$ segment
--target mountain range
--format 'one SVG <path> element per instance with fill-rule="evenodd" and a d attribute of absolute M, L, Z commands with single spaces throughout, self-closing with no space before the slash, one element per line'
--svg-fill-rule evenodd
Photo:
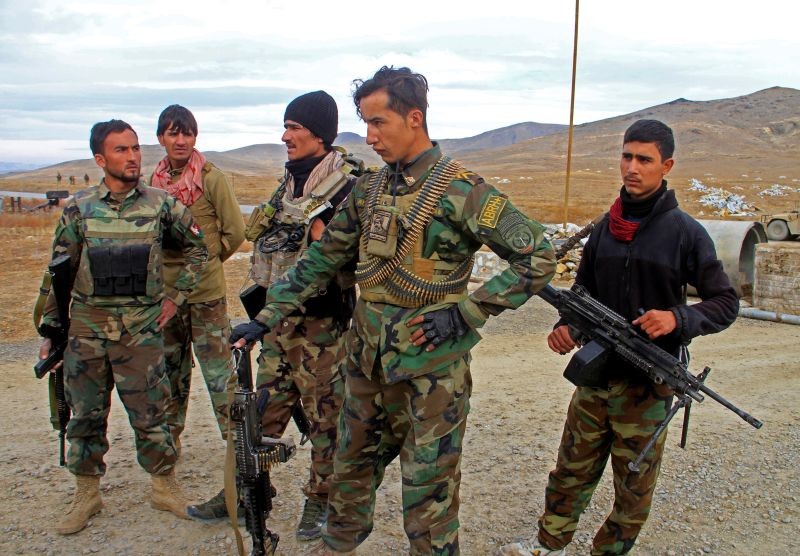
<path fill-rule="evenodd" d="M 676 135 L 676 165 L 669 177 L 671 186 L 686 190 L 691 179 L 697 178 L 714 187 L 730 187 L 743 192 L 777 183 L 790 186 L 792 195 L 772 200 L 762 196 L 761 204 L 792 205 L 800 198 L 800 89 L 774 87 L 738 97 L 706 101 L 693 101 L 682 98 L 622 115 L 575 126 L 571 170 L 572 180 L 581 204 L 601 207 L 616 194 L 619 184 L 618 160 L 624 131 L 635 119 L 650 118 L 662 120 L 672 127 Z M 479 134 L 473 137 L 440 140 L 443 150 L 514 196 L 523 207 L 533 208 L 563 202 L 568 134 L 564 125 L 525 122 Z M 281 144 L 258 144 L 222 152 L 204 151 L 208 159 L 234 178 L 237 195 L 242 202 L 255 202 L 274 186 L 274 178 L 282 174 L 286 148 Z M 0 177 L 0 189 L 38 191 L 55 188 L 55 173 L 77 176 L 80 187 L 85 172 L 94 180 L 101 175 L 92 158 L 66 162 L 31 171 L 19 172 Z M 335 143 L 343 146 L 370 165 L 381 164 L 361 136 L 354 133 L 342 133 Z M 144 173 L 148 175 L 164 150 L 157 145 L 144 145 L 143 149 Z"/>

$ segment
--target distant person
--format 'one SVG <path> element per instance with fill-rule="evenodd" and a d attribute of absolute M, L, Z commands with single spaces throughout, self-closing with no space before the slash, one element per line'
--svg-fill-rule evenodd
<path fill-rule="evenodd" d="M 256 387 L 267 394 L 262 419 L 264 436 L 281 437 L 291 418 L 293 409 L 299 402 L 309 421 L 312 446 L 310 473 L 303 490 L 306 498 L 296 533 L 297 539 L 310 540 L 318 537 L 326 516 L 330 476 L 333 472 L 333 458 L 336 442 L 336 426 L 343 397 L 343 382 L 339 366 L 344 355 L 344 339 L 355 303 L 354 259 L 283 321 L 283 325 L 265 334 L 259 361 Z M 282 141 L 286 144 L 288 158 L 284 178 L 267 203 L 257 208 L 248 230 L 249 239 L 254 241 L 252 276 L 257 284 L 266 288 L 293 267 L 310 246 L 319 240 L 335 209 L 349 193 L 356 179 L 352 173 L 355 169 L 332 144 L 337 137 L 338 109 L 333 98 L 324 91 L 315 91 L 299 96 L 290 102 L 285 111 Z M 206 504 L 188 508 L 189 515 L 204 519 L 216 519 L 227 515 L 223 490 Z"/>
<path fill-rule="evenodd" d="M 69 184 L 71 185 L 75 185 L 76 183 L 75 176 L 71 176 L 73 175 L 69 176 Z"/>
<path fill-rule="evenodd" d="M 66 434 L 70 444 L 66 465 L 76 478 L 76 488 L 71 506 L 55 526 L 58 534 L 78 533 L 103 506 L 99 490 L 100 477 L 107 471 L 104 456 L 109 448 L 106 425 L 115 384 L 133 429 L 138 462 L 152 477 L 151 506 L 186 519 L 186 503 L 173 471 L 177 456 L 165 415 L 170 389 L 164 366 L 162 330 L 196 285 L 207 251 L 188 210 L 163 192 L 146 186 L 140 179 L 141 155 L 138 137 L 130 125 L 120 120 L 96 123 L 91 130 L 90 143 L 96 164 L 103 169 L 104 177 L 100 184 L 80 191 L 70 198 L 56 228 L 52 258 L 69 254 L 74 283 L 71 293 L 69 340 L 63 360 L 66 397 L 72 412 Z M 172 286 L 164 286 L 161 277 L 163 257 L 162 244 L 167 242 L 181 250 L 186 260 Z M 48 296 L 41 332 L 44 337 L 39 356 L 45 359 L 51 347 L 47 327 L 58 326 L 58 311 L 53 293 Z"/>
<path fill-rule="evenodd" d="M 83 178 L 86 186 L 88 187 L 90 180 L 90 176 L 86 173 Z"/>
<path fill-rule="evenodd" d="M 477 331 L 491 316 L 520 306 L 553 277 L 555 264 L 552 248 L 544 236 L 544 227 L 526 217 L 499 191 L 446 155 L 429 138 L 426 118 L 428 85 L 425 77 L 406 68 L 381 68 L 367 81 L 355 81 L 354 101 L 358 115 L 367 123 L 367 142 L 386 164 L 379 171 L 360 178 L 317 242 L 313 243 L 294 267 L 270 286 L 265 307 L 254 321 L 237 326 L 231 338 L 237 345 L 255 341 L 271 330 L 279 334 L 285 319 L 299 310 L 309 298 L 323 290 L 340 269 L 358 255 L 356 278 L 360 290 L 343 366 L 345 390 L 328 499 L 328 517 L 315 550 L 320 554 L 353 551 L 372 532 L 375 496 L 387 465 L 399 455 L 402 478 L 403 521 L 412 554 L 457 554 L 461 454 L 472 387 L 469 350 L 481 339 Z M 484 244 L 507 260 L 511 267 L 470 294 L 468 288 L 474 253 Z"/>
<path fill-rule="evenodd" d="M 228 426 L 228 395 L 235 387 L 234 370 L 228 341 L 230 326 L 227 311 L 225 278 L 223 264 L 244 241 L 244 221 L 234 192 L 226 177 L 195 148 L 199 127 L 191 111 L 181 105 L 170 105 L 159 116 L 156 132 L 159 143 L 165 148 L 166 155 L 157 165 L 150 179 L 151 186 L 161 189 L 188 207 L 208 249 L 208 260 L 201 272 L 198 283 L 176 315 L 164 328 L 164 338 L 167 373 L 170 379 L 172 398 L 167 410 L 167 421 L 180 454 L 180 435 L 184 429 L 189 398 L 191 374 L 193 364 L 192 343 L 203 374 L 219 430 L 224 439 Z M 186 262 L 183 252 L 170 246 L 164 248 L 164 280 L 167 287 L 174 286 Z"/>
<path fill-rule="evenodd" d="M 62 180 L 62 176 L 59 171 L 56 176 L 57 185 L 60 185 Z"/>
<path fill-rule="evenodd" d="M 671 129 L 658 120 L 638 120 L 624 134 L 620 164 L 623 185 L 607 216 L 593 231 L 583 251 L 575 282 L 588 290 L 590 295 L 636 325 L 657 345 L 676 356 L 696 336 L 718 332 L 728 327 L 736 318 L 739 303 L 707 232 L 697 221 L 679 209 L 676 197 L 664 178 L 673 167 L 674 137 Z M 591 555 L 628 554 L 647 518 L 660 467 L 666 433 L 661 436 L 642 463 L 639 473 L 629 471 L 627 464 L 640 453 L 672 406 L 673 391 L 666 385 L 657 385 L 632 365 L 613 355 L 605 366 L 605 382 L 597 387 L 577 387 L 569 404 L 555 469 L 550 473 L 537 537 L 502 547 L 499 555 L 563 555 L 610 457 L 613 471 L 615 494 L 613 509 L 593 540 Z M 549 348 L 564 355 L 577 346 L 566 324 L 560 320 L 548 338 Z M 686 305 L 685 286 L 694 286 L 702 302 Z"/>

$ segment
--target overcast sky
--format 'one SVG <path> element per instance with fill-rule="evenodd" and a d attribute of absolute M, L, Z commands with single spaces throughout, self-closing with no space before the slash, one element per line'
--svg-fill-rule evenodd
<path fill-rule="evenodd" d="M 568 123 L 574 13 L 573 0 L 417 1 L 222 1 L 0 0 L 0 162 L 52 162 L 89 157 L 88 132 L 94 122 L 118 117 L 134 125 L 143 144 L 155 143 L 156 117 L 167 104 L 178 103 L 191 108 L 199 122 L 198 149 L 226 150 L 256 143 L 279 143 L 286 102 L 305 92 L 322 88 L 334 96 L 340 108 L 340 130 L 364 134 L 364 125 L 356 118 L 350 95 L 352 79 L 369 77 L 382 65 L 408 66 L 426 76 L 430 84 L 429 130 L 434 138 L 464 137 L 519 122 Z M 581 3 L 576 108 L 576 124 L 618 115 L 683 97 L 696 101 L 732 97 L 777 85 L 800 88 L 800 9 L 795 1 L 734 2 L 711 0 L 585 0 Z"/>

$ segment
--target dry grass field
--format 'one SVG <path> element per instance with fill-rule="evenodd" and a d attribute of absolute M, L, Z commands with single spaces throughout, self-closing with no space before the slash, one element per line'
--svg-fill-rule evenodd
<path fill-rule="evenodd" d="M 668 441 L 665 464 L 652 515 L 640 539 L 637 554 L 759 554 L 768 545 L 772 554 L 788 556 L 799 552 L 795 525 L 800 519 L 798 459 L 798 390 L 796 326 L 740 319 L 725 333 L 693 343 L 693 361 L 715 367 L 709 385 L 767 423 L 756 432 L 711 401 L 694 410 L 688 451 L 677 449 L 676 432 Z M 107 456 L 109 471 L 102 484 L 105 507 L 83 532 L 66 538 L 55 534 L 51 526 L 70 499 L 72 481 L 67 471 L 56 466 L 56 436 L 47 423 L 47 394 L 43 383 L 34 379 L 31 368 L 38 343 L 30 315 L 48 254 L 57 213 L 0 214 L 0 252 L 5 254 L 0 299 L 0 420 L 15 425 L 0 432 L 4 455 L 0 460 L 0 492 L 14 503 L 0 506 L 0 554 L 216 555 L 236 553 L 229 525 L 180 521 L 150 509 L 146 502 L 147 476 L 134 462 L 132 432 L 118 398 L 114 395 L 108 433 L 113 447 Z M 462 554 L 491 555 L 499 545 L 532 533 L 541 505 L 545 481 L 554 457 L 571 386 L 559 376 L 566 360 L 546 350 L 545 337 L 556 316 L 551 308 L 536 298 L 521 308 L 490 320 L 473 355 L 474 395 L 464 451 L 461 520 Z M 220 441 L 199 370 L 195 367 L 184 450 L 177 473 L 191 500 L 207 499 L 221 484 L 224 444 Z M 295 540 L 293 533 L 302 503 L 301 487 L 307 472 L 309 452 L 304 446 L 293 460 L 274 471 L 279 496 L 268 525 L 282 535 L 279 554 L 305 554 L 308 546 Z M 363 554 L 392 555 L 408 552 L 400 515 L 400 473 L 396 462 L 390 466 L 378 496 L 374 532 L 362 547 Z M 586 554 L 591 536 L 611 506 L 612 485 L 606 474 L 578 530 L 573 551 Z M 236 296 L 247 277 L 249 245 L 226 263 L 230 315 L 236 321 L 245 317 Z M 530 206 L 557 211 L 558 204 L 529 198 Z"/>
<path fill-rule="evenodd" d="M 693 410 L 688 450 L 677 448 L 678 423 L 672 427 L 652 514 L 637 544 L 637 555 L 768 554 L 787 556 L 800 553 L 797 531 L 800 520 L 800 425 L 797 326 L 741 318 L 722 334 L 697 339 L 692 345 L 693 362 L 715 368 L 707 384 L 766 423 L 756 432 L 710 400 Z M 59 211 L 0 215 L 0 421 L 13 424 L 0 430 L 0 491 L 9 503 L 0 505 L 0 554 L 218 555 L 235 553 L 229 525 L 180 521 L 151 509 L 146 502 L 147 476 L 135 463 L 132 433 L 118 399 L 114 396 L 109 424 L 108 475 L 102 480 L 105 507 L 86 530 L 67 538 L 55 534 L 51 525 L 66 508 L 73 484 L 67 471 L 58 467 L 55 433 L 47 425 L 47 390 L 31 373 L 38 342 L 30 315 L 49 256 L 52 234 Z M 541 508 L 547 472 L 552 468 L 571 387 L 560 375 L 567 360 L 546 350 L 546 336 L 558 315 L 542 301 L 535 298 L 519 309 L 489 320 L 472 358 L 474 386 L 462 466 L 461 548 L 464 555 L 491 555 L 500 545 L 532 533 Z M 577 127 L 567 221 L 583 224 L 607 209 L 619 189 L 618 154 L 621 131 L 633 117 L 657 117 L 669 122 L 678 133 L 677 162 L 669 181 L 685 211 L 703 218 L 720 218 L 698 203 L 701 193 L 689 190 L 691 178 L 745 197 L 761 214 L 794 209 L 800 204 L 800 91 L 775 88 L 735 99 L 694 103 L 681 99 L 633 114 Z M 564 215 L 565 141 L 563 134 L 541 137 L 512 146 L 456 155 L 531 216 L 543 222 L 561 222 Z M 183 453 L 177 473 L 192 501 L 205 499 L 220 487 L 224 451 L 199 371 L 195 367 Z M 309 457 L 306 445 L 292 461 L 275 469 L 274 478 L 279 493 L 269 525 L 282 535 L 278 554 L 305 554 L 307 546 L 293 539 Z M 398 464 L 391 464 L 378 495 L 374 532 L 360 549 L 363 554 L 405 554 L 409 547 L 402 531 Z M 243 166 L 224 165 L 242 205 L 264 201 L 275 187 L 282 168 L 278 164 L 248 172 Z M 571 554 L 588 552 L 592 534 L 611 507 L 614 489 L 606 472 L 579 527 Z M 237 322 L 245 317 L 236 295 L 248 279 L 248 244 L 226 264 L 230 316 Z M 0 178 L 0 190 L 41 192 L 56 188 L 56 167 Z M 99 177 L 90 160 L 60 164 L 62 175 Z M 775 183 L 786 187 L 782 196 L 758 195 Z M 151 164 L 160 154 L 152 146 L 145 152 Z M 245 166 L 255 167 L 252 156 Z"/>

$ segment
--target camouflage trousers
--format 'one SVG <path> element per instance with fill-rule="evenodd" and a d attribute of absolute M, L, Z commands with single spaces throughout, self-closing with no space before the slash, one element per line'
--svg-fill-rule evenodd
<path fill-rule="evenodd" d="M 342 402 L 343 388 L 339 366 L 344 354 L 343 329 L 331 318 L 318 318 L 291 316 L 284 319 L 279 326 L 264 335 L 262 349 L 258 359 L 257 389 L 268 392 L 267 401 L 262 414 L 263 435 L 278 438 L 283 434 L 291 418 L 292 409 L 299 399 L 310 424 L 309 438 L 312 444 L 309 479 L 303 491 L 307 497 L 324 501 L 328 498 L 329 478 L 333 472 L 333 458 L 336 442 L 336 426 Z"/>
<path fill-rule="evenodd" d="M 329 517 L 323 528 L 323 540 L 338 552 L 351 550 L 364 541 L 372 530 L 376 491 L 383 478 L 385 468 L 399 453 L 402 478 L 402 494 L 404 529 L 409 540 L 411 555 L 454 555 L 459 553 L 458 522 L 461 453 L 472 385 L 468 352 L 450 366 L 438 371 L 392 384 L 386 384 L 377 363 L 369 379 L 360 369 L 347 365 L 345 372 L 345 396 L 339 422 L 339 433 L 329 500 Z"/>
<path fill-rule="evenodd" d="M 201 303 L 188 303 L 178 308 L 178 312 L 167 324 L 163 330 L 167 373 L 171 387 L 171 399 L 167 408 L 167 421 L 173 435 L 176 439 L 184 430 L 189 398 L 193 363 L 192 343 L 206 384 L 217 423 L 223 438 L 226 438 L 228 423 L 228 397 L 235 389 L 236 381 L 228 339 L 231 331 L 225 297 Z"/>
<path fill-rule="evenodd" d="M 161 335 L 154 331 L 155 322 L 133 337 L 124 329 L 118 341 L 103 338 L 71 337 L 64 358 L 65 396 L 73 414 L 69 422 L 66 434 L 69 444 L 67 467 L 74 475 L 104 475 L 106 468 L 103 458 L 109 447 L 107 436 L 107 420 L 110 408 L 111 396 L 115 384 L 133 429 L 138 462 L 148 473 L 161 475 L 171 472 L 176 460 L 176 452 L 165 418 L 165 409 L 169 396 L 169 383 L 164 370 L 163 345 Z"/>
<path fill-rule="evenodd" d="M 560 549 L 571 541 L 580 516 L 588 504 L 610 456 L 615 496 L 613 508 L 593 540 L 592 555 L 625 554 L 631 549 L 649 514 L 653 495 L 660 468 L 666 433 L 662 435 L 642 463 L 638 473 L 631 472 L 627 466 L 641 451 L 671 406 L 672 394 L 668 387 L 651 383 L 634 383 L 623 380 L 611 380 L 608 389 L 578 387 L 575 391 L 569 406 L 555 469 L 550 473 L 545 498 L 545 510 L 539 521 L 539 541 L 549 548 Z"/>

